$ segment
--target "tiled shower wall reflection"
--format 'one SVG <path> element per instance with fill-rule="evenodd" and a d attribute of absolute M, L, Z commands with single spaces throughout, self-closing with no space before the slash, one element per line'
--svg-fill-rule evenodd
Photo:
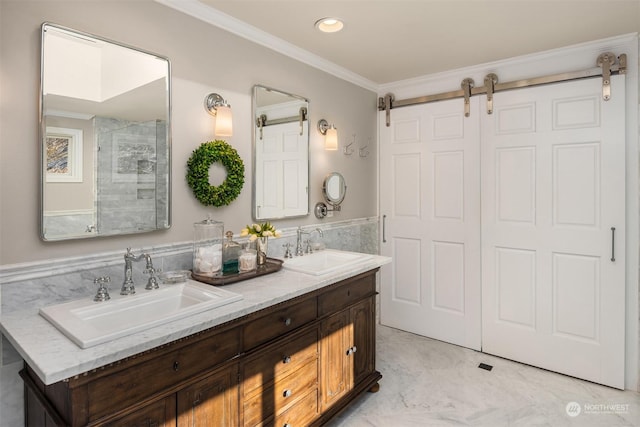
<path fill-rule="evenodd" d="M 166 208 L 168 201 L 165 196 L 168 183 L 166 179 L 157 180 L 156 177 L 167 177 L 168 161 L 165 155 L 158 158 L 157 153 L 166 152 L 168 143 L 166 135 L 166 121 L 150 121 L 142 123 L 134 123 L 111 118 L 95 117 L 96 136 L 99 148 L 97 155 L 97 213 L 97 227 L 101 233 L 122 232 L 153 229 L 166 227 L 168 221 Z"/>

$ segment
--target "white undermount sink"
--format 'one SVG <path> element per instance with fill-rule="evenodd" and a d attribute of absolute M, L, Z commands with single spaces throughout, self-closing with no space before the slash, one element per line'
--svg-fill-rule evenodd
<path fill-rule="evenodd" d="M 284 261 L 283 267 L 287 269 L 312 275 L 321 275 L 334 272 L 347 267 L 369 260 L 372 256 L 368 254 L 327 249 L 310 254 L 306 254 L 302 256 L 298 256 Z"/>
<path fill-rule="evenodd" d="M 40 308 L 40 314 L 81 348 L 87 348 L 146 329 L 241 300 L 242 295 L 191 280 L 180 284 L 162 285 L 158 290 L 145 290 L 143 284 L 134 295 L 123 296 L 119 295 L 119 289 L 111 289 L 111 299 L 103 302 L 95 302 L 89 298 Z"/>

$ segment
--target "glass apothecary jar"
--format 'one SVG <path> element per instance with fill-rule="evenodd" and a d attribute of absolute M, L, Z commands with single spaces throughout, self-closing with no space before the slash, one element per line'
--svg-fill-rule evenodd
<path fill-rule="evenodd" d="M 257 264 L 257 259 L 256 250 L 249 247 L 251 245 L 248 243 L 246 243 L 245 248 L 241 251 L 239 259 L 239 270 L 241 273 L 256 270 Z"/>
<path fill-rule="evenodd" d="M 212 220 L 210 217 L 201 222 L 194 223 L 194 237 L 193 260 L 193 272 L 200 275 L 213 276 L 220 274 L 222 266 L 222 251 L 224 224 L 221 222 Z"/>

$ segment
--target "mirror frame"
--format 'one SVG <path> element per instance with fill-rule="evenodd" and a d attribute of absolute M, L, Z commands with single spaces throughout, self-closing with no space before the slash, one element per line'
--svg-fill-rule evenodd
<path fill-rule="evenodd" d="M 310 147 L 310 136 L 309 115 L 310 101 L 306 98 L 302 96 L 293 94 L 282 90 L 259 84 L 255 84 L 252 89 L 252 176 L 252 217 L 254 221 L 276 220 L 305 217 L 310 214 L 310 193 L 309 189 L 310 177 L 310 157 L 311 152 Z M 275 217 L 262 217 L 258 218 L 256 201 L 257 197 L 256 175 L 257 159 L 257 128 L 256 123 L 257 107 L 257 94 L 259 89 L 276 92 L 307 103 L 307 198 L 307 208 L 305 214 L 295 215 L 287 215 Z"/>
<path fill-rule="evenodd" d="M 339 207 L 344 200 L 346 195 L 347 186 L 344 177 L 340 173 L 336 172 L 332 172 L 326 176 L 323 182 L 322 192 L 324 198 L 327 203 L 334 207 Z M 333 178 L 339 178 L 339 189 L 340 195 L 336 198 L 331 197 L 328 190 L 329 182 Z"/>
<path fill-rule="evenodd" d="M 40 189 L 39 211 L 40 221 L 40 239 L 45 242 L 62 241 L 144 233 L 167 229 L 171 228 L 172 220 L 172 122 L 171 65 L 169 58 L 152 52 L 92 34 L 49 22 L 44 22 L 41 26 L 39 103 L 38 144 L 40 152 L 39 165 Z M 91 233 L 84 235 L 78 235 L 59 237 L 47 237 L 45 231 L 45 188 L 47 177 L 44 166 L 47 154 L 44 148 L 44 143 L 47 133 L 47 127 L 44 114 L 45 104 L 44 82 L 45 74 L 45 35 L 48 28 L 76 34 L 81 38 L 93 39 L 152 56 L 165 61 L 167 65 L 166 86 L 167 103 L 166 108 L 166 152 L 167 174 L 166 178 L 167 198 L 166 227 L 159 227 L 142 230 L 120 231 L 107 234 Z M 94 197 L 94 203 L 98 203 Z"/>

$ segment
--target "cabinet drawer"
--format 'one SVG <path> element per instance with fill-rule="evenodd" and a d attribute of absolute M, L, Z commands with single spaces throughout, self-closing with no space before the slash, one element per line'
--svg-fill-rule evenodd
<path fill-rule="evenodd" d="M 335 288 L 324 293 L 318 297 L 318 311 L 320 316 L 332 313 L 339 310 L 360 300 L 375 293 L 375 275 L 369 273 L 369 275 L 355 279 L 351 281 L 347 281 Z"/>
<path fill-rule="evenodd" d="M 270 349 L 268 349 L 256 356 L 251 358 L 244 363 L 243 374 L 244 396 L 250 395 L 253 391 L 262 387 L 270 385 L 274 379 L 278 380 L 297 370 L 307 363 L 318 358 L 318 330 L 314 329 L 290 341 L 281 340 Z"/>
<path fill-rule="evenodd" d="M 244 401 L 244 422 L 245 426 L 251 426 L 259 424 L 262 420 L 266 419 L 274 414 L 278 414 L 287 409 L 298 401 L 311 389 L 317 389 L 318 367 L 317 360 L 305 365 L 295 372 L 286 377 L 281 380 L 276 381 L 273 385 L 263 388 L 262 391 L 253 397 Z"/>
<path fill-rule="evenodd" d="M 245 350 L 250 349 L 297 328 L 317 318 L 317 304 L 315 298 L 311 298 L 293 305 L 287 306 L 251 321 L 244 326 L 243 341 Z"/>
<path fill-rule="evenodd" d="M 276 417 L 274 424 L 275 427 L 281 427 L 285 426 L 292 427 L 305 427 L 309 425 L 313 419 L 317 418 L 318 412 L 318 394 L 317 389 L 315 389 L 304 397 L 297 403 L 282 414 Z"/>
<path fill-rule="evenodd" d="M 116 420 L 107 423 L 102 427 L 131 427 L 144 426 L 169 427 L 176 425 L 176 400 L 174 395 L 149 404 L 143 408 Z"/>
<path fill-rule="evenodd" d="M 90 420 L 94 420 L 102 416 L 111 414 L 141 400 L 182 381 L 198 375 L 202 375 L 206 371 L 239 354 L 239 348 L 240 328 L 235 328 L 195 342 L 174 351 L 162 354 L 155 358 L 130 367 L 125 372 L 119 371 L 107 376 L 99 378 L 89 383 L 87 388 L 88 416 Z"/>

